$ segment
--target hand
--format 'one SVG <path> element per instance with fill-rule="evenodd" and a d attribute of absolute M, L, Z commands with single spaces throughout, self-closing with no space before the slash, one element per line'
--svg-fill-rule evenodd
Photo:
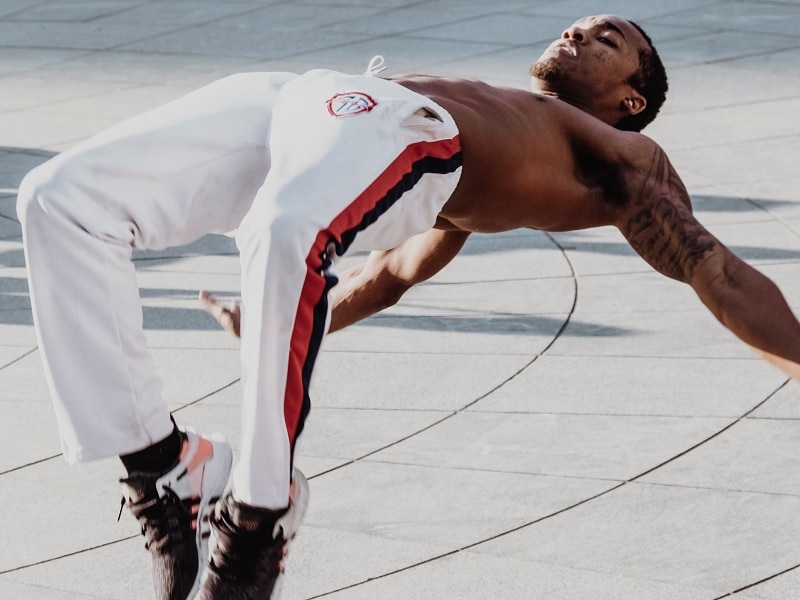
<path fill-rule="evenodd" d="M 209 292 L 202 290 L 199 294 L 199 299 L 204 309 L 212 315 L 216 319 L 223 329 L 240 338 L 240 321 L 241 311 L 240 302 L 236 300 L 231 300 L 227 308 L 218 300 L 212 296 Z"/>

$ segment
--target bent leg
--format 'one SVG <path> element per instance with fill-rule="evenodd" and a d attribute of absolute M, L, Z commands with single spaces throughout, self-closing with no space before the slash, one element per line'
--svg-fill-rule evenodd
<path fill-rule="evenodd" d="M 162 384 L 146 346 L 139 295 L 131 257 L 132 249 L 151 249 L 187 243 L 209 232 L 223 232 L 236 228 L 269 170 L 270 157 L 267 147 L 274 95 L 293 75 L 256 73 L 228 77 L 153 111 L 120 124 L 33 170 L 20 186 L 17 208 L 22 228 L 34 321 L 67 461 L 74 462 L 134 452 L 166 437 L 173 429 L 161 393 Z"/>
<path fill-rule="evenodd" d="M 431 227 L 441 206 L 455 187 L 460 169 L 460 147 L 452 120 L 429 122 L 418 109 L 432 103 L 388 81 L 313 71 L 287 85 L 278 98 L 270 141 L 274 166 L 241 225 L 237 238 L 242 264 L 242 374 L 243 396 L 241 458 L 234 472 L 234 496 L 243 503 L 274 509 L 287 506 L 293 452 L 310 407 L 309 390 L 313 369 L 329 320 L 328 292 L 337 280 L 330 270 L 334 254 L 340 256 L 351 249 L 389 248 Z M 327 101 L 338 93 L 362 90 L 377 102 L 370 110 L 339 118 L 327 108 Z"/>

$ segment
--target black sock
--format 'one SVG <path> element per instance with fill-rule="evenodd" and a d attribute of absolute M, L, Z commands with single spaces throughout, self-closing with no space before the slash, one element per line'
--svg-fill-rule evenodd
<path fill-rule="evenodd" d="M 120 455 L 120 459 L 128 473 L 139 472 L 163 473 L 176 464 L 179 458 L 184 438 L 184 434 L 175 425 L 171 434 L 167 438 L 140 451 L 125 455 Z"/>

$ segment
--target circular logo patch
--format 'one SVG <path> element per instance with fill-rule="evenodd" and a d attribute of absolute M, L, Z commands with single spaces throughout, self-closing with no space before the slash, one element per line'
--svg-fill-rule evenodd
<path fill-rule="evenodd" d="M 332 116 L 339 117 L 351 116 L 371 111 L 377 104 L 375 100 L 367 94 L 360 92 L 349 92 L 337 94 L 327 101 L 327 107 L 329 112 Z"/>

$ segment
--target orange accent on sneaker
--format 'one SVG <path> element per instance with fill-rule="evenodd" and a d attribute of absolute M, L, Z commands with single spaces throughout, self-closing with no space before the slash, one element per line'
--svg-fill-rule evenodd
<path fill-rule="evenodd" d="M 212 442 L 202 437 L 199 437 L 199 443 L 197 451 L 192 459 L 186 468 L 187 472 L 191 472 L 204 462 L 210 459 L 213 455 L 213 446 Z"/>

